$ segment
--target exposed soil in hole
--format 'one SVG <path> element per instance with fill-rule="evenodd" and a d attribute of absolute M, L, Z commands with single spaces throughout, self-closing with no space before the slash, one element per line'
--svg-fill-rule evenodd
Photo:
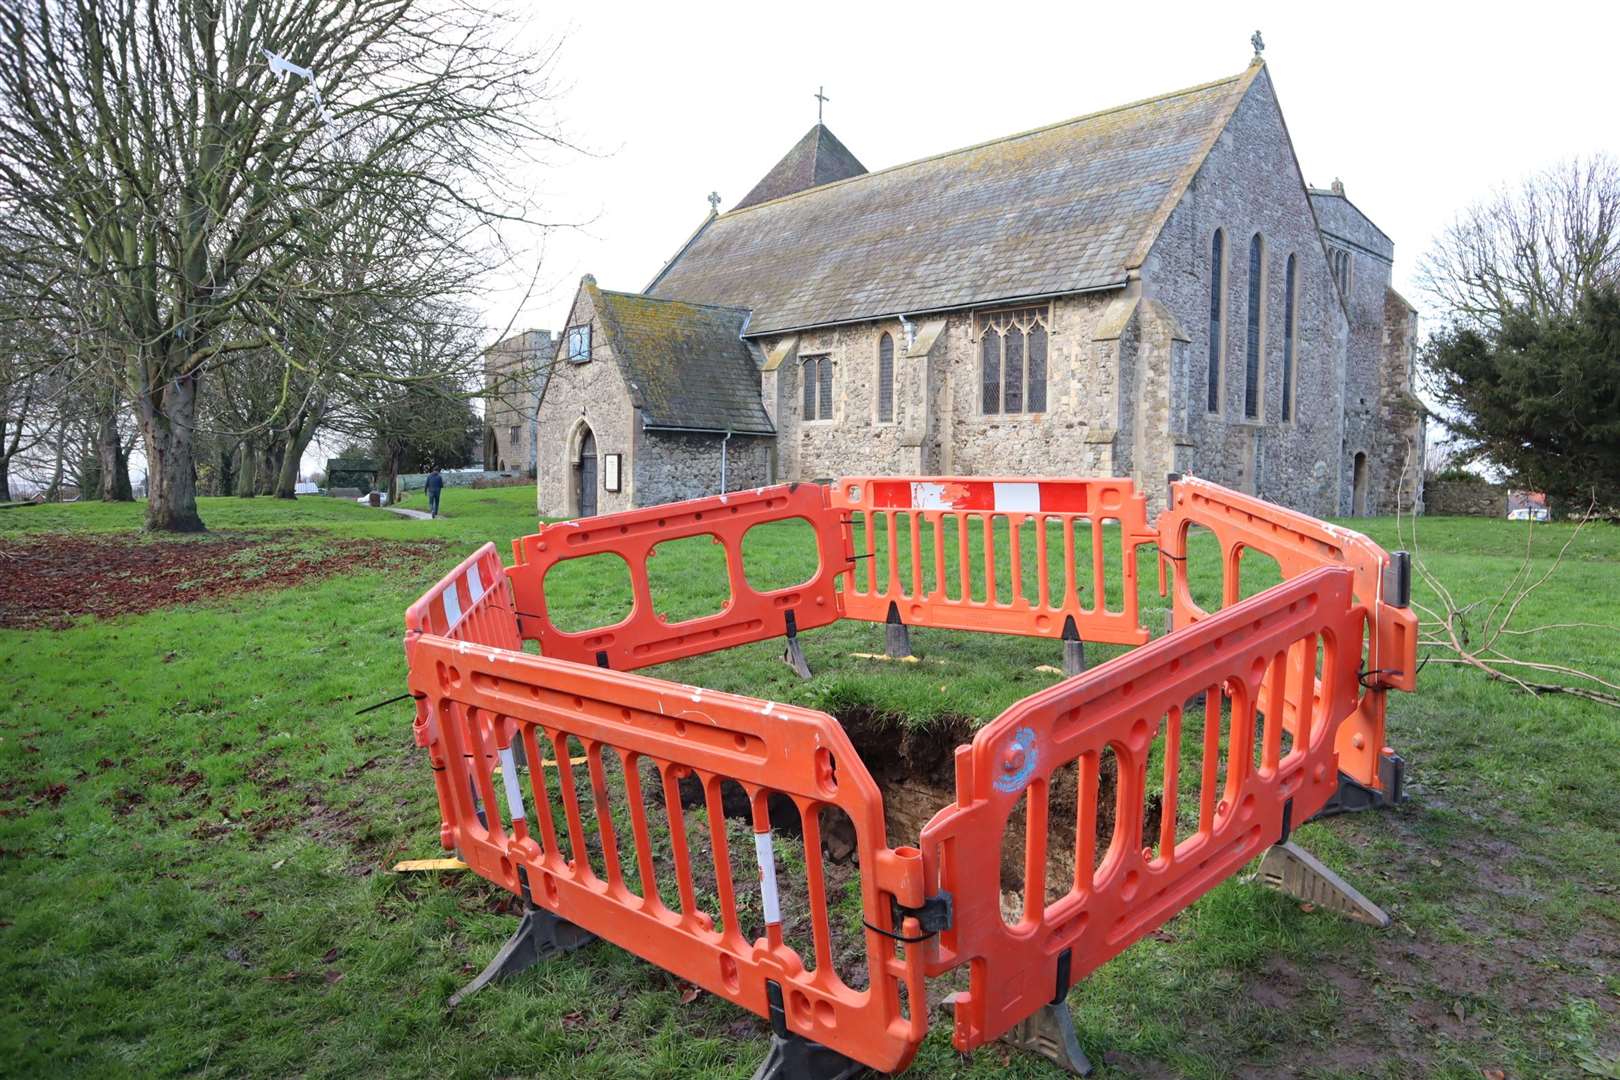
<path fill-rule="evenodd" d="M 349 571 L 411 568 L 437 555 L 445 544 L 437 540 L 402 542 L 321 537 L 317 544 L 306 539 L 268 538 L 256 534 L 220 532 L 187 539 L 161 539 L 126 533 L 92 534 L 52 534 L 0 540 L 0 628 L 61 628 L 81 616 L 115 616 L 254 590 L 281 589 Z"/>
<path fill-rule="evenodd" d="M 955 799 L 955 748 L 972 741 L 976 725 L 966 717 L 951 717 L 921 728 L 904 725 L 875 712 L 844 711 L 839 720 L 883 794 L 888 842 L 892 845 L 915 844 L 928 820 Z M 1054 898 L 1063 894 L 1073 879 L 1078 794 L 1071 770 L 1066 784 L 1057 776 L 1049 795 L 1048 830 L 1048 892 Z M 1001 885 L 1004 905 L 1021 902 L 1024 878 L 1025 812 L 1021 804 L 1009 821 L 1001 858 Z M 1099 861 L 1112 840 L 1116 816 L 1117 764 L 1109 754 L 1100 765 L 1095 850 Z M 841 828 L 824 829 L 822 850 L 832 864 L 847 862 L 855 857 L 854 831 L 841 818 Z M 774 832 L 796 837 L 803 833 L 795 806 L 787 798 L 773 795 L 767 804 Z M 721 803 L 727 818 L 751 824 L 753 812 L 741 787 L 727 786 Z M 680 783 L 683 806 L 689 809 L 704 806 L 702 789 L 695 777 L 689 777 Z M 1150 795 L 1143 830 L 1145 838 L 1158 835 L 1161 796 Z"/>

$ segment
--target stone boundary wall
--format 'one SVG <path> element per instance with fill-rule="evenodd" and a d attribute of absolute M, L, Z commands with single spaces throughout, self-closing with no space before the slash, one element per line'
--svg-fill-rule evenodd
<path fill-rule="evenodd" d="M 465 469 L 451 470 L 447 469 L 440 472 L 446 487 L 472 487 L 478 481 L 489 475 L 502 475 L 500 474 L 486 474 L 482 469 Z M 419 474 L 400 474 L 399 480 L 401 492 L 422 491 L 425 487 L 427 473 Z"/>
<path fill-rule="evenodd" d="M 1507 512 L 1508 494 L 1505 486 L 1478 479 L 1442 478 L 1431 477 L 1426 480 L 1424 487 L 1424 512 L 1429 515 L 1442 516 L 1474 516 L 1504 518 Z"/>

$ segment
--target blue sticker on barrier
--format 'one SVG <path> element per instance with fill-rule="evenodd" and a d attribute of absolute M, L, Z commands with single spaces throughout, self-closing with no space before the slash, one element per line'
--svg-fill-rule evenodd
<path fill-rule="evenodd" d="M 1004 754 L 1001 774 L 992 781 L 995 789 L 1003 793 L 1016 793 L 1022 789 L 1036 768 L 1038 755 L 1035 745 L 1035 734 L 1031 728 L 1024 727 L 1017 730 L 1008 749 Z"/>

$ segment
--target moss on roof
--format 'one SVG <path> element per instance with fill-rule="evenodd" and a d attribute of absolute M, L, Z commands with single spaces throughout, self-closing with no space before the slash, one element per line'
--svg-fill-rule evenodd
<path fill-rule="evenodd" d="M 757 351 L 740 337 L 750 315 L 745 309 L 658 299 L 640 294 L 610 291 L 587 286 L 595 291 L 594 305 L 648 427 L 769 435 L 775 432 L 761 400 Z"/>

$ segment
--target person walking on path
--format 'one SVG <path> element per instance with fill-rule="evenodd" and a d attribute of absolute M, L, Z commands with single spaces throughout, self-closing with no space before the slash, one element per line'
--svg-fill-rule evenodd
<path fill-rule="evenodd" d="M 425 487 L 431 517 L 436 518 L 439 511 L 440 496 L 444 483 L 443 478 L 438 467 L 434 466 L 426 478 Z"/>

